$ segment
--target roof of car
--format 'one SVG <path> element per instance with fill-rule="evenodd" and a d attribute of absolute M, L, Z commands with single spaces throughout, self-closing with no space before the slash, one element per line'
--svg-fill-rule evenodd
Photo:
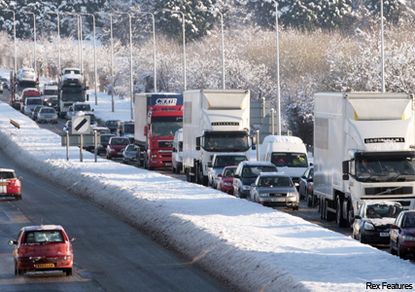
<path fill-rule="evenodd" d="M 0 168 L 0 172 L 14 172 L 14 170 L 12 169 L 4 168 Z"/>
<path fill-rule="evenodd" d="M 270 162 L 266 161 L 242 161 L 244 162 L 240 162 L 244 165 L 261 166 L 274 166 L 275 168 L 275 165 Z"/>
<path fill-rule="evenodd" d="M 262 177 L 290 177 L 290 176 L 284 173 L 272 172 L 260 172 L 259 176 Z"/>
<path fill-rule="evenodd" d="M 60 225 L 34 225 L 32 226 L 26 226 L 21 229 L 23 231 L 29 231 L 46 230 L 64 230 L 64 228 Z"/>
<path fill-rule="evenodd" d="M 223 152 L 225 153 L 218 153 L 214 154 L 215 157 L 220 156 L 241 156 L 246 157 L 246 154 L 242 153 L 228 152 L 230 153 Z"/>

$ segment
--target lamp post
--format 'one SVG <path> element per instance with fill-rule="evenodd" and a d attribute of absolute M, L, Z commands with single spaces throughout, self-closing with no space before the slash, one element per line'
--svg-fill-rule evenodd
<path fill-rule="evenodd" d="M 61 70 L 61 56 L 60 39 L 60 14 L 57 12 L 52 12 L 48 11 L 47 13 L 51 15 L 56 15 L 57 19 L 57 27 L 58 45 L 58 74 L 60 74 Z"/>
<path fill-rule="evenodd" d="M 156 44 L 155 25 L 155 16 L 153 13 L 149 12 L 143 12 L 139 11 L 138 14 L 146 15 L 150 15 L 152 20 L 152 29 L 153 49 L 153 84 L 154 82 L 153 91 L 156 92 L 157 92 L 157 69 L 156 50 Z"/>
<path fill-rule="evenodd" d="M 385 65 L 384 46 L 384 22 L 383 18 L 384 14 L 383 7 L 383 0 L 380 0 L 380 5 L 381 23 L 381 63 L 382 61 L 381 68 L 382 87 L 382 93 L 384 93 L 386 92 L 385 85 Z"/>
<path fill-rule="evenodd" d="M 111 56 L 110 68 L 111 78 L 111 104 L 112 112 L 116 111 L 115 110 L 114 97 L 114 53 L 113 34 L 113 15 L 111 14 L 109 14 L 110 18 L 110 30 Z"/>
<path fill-rule="evenodd" d="M 281 104 L 280 83 L 280 58 L 279 53 L 280 55 L 279 48 L 279 34 L 278 13 L 278 2 L 274 0 L 273 1 L 275 5 L 275 21 L 276 41 L 276 65 L 277 91 L 277 112 L 278 118 L 277 116 L 278 124 L 278 135 L 281 135 Z"/>
<path fill-rule="evenodd" d="M 37 70 L 36 53 L 36 15 L 32 12 L 26 12 L 24 11 L 21 13 L 25 14 L 32 15 L 33 19 L 33 37 L 34 41 L 33 54 L 33 62 L 34 70 L 37 74 Z"/>
<path fill-rule="evenodd" d="M 94 68 L 94 79 L 95 97 L 95 105 L 98 105 L 97 94 L 97 74 L 96 55 L 96 28 L 95 15 L 94 15 L 90 13 L 82 13 L 79 15 L 83 16 L 81 15 L 91 16 L 93 21 L 93 42 Z"/>
<path fill-rule="evenodd" d="M 185 32 L 185 17 L 183 12 L 169 9 L 163 9 L 163 11 L 172 13 L 173 14 L 177 14 L 175 13 L 181 14 L 182 20 L 182 33 L 183 59 L 183 85 L 185 91 L 187 88 L 187 83 L 186 72 L 187 68 L 186 59 L 186 51 Z"/>
<path fill-rule="evenodd" d="M 6 9 L 3 11 L 12 13 L 13 17 L 13 32 L 14 50 L 14 71 L 16 74 L 17 70 L 17 51 L 16 34 L 16 18 L 15 11 L 7 9 Z"/>
<path fill-rule="evenodd" d="M 129 13 L 122 12 L 118 12 L 114 14 L 121 15 L 126 15 L 128 16 L 129 26 L 129 44 L 130 66 L 130 116 L 131 120 L 134 118 L 133 113 L 133 93 L 134 95 L 133 88 L 133 56 L 132 49 L 133 51 L 132 38 L 132 15 Z M 111 18 L 111 29 L 112 27 L 112 16 Z M 112 35 L 112 28 L 111 30 L 111 37 Z"/>

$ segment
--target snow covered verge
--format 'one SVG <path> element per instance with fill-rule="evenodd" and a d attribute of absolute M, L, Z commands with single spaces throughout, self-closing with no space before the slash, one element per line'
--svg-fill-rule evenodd
<path fill-rule="evenodd" d="M 376 249 L 288 214 L 232 197 L 211 189 L 181 181 L 161 174 L 100 159 L 95 163 L 90 153 L 84 153 L 84 163 L 79 163 L 79 149 L 71 146 L 70 155 L 72 160 L 66 161 L 65 148 L 60 146 L 60 137 L 52 132 L 39 128 L 33 121 L 3 103 L 0 103 L 0 147 L 22 165 L 41 175 L 91 199 L 101 205 L 126 217 L 129 221 L 146 230 L 187 256 L 195 263 L 246 291 L 361 291 L 366 289 L 366 282 L 396 284 L 411 284 L 415 287 L 415 265 Z M 10 123 L 10 118 L 20 123 L 20 129 L 14 128 Z"/>

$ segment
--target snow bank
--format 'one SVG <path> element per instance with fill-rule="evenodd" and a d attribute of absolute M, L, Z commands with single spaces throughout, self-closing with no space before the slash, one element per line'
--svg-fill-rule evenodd
<path fill-rule="evenodd" d="M 196 263 L 213 273 L 231 282 L 242 290 L 285 291 L 361 291 L 366 289 L 366 282 L 382 283 L 380 282 L 415 284 L 415 265 L 344 236 L 285 213 L 232 197 L 211 189 L 181 181 L 161 174 L 100 159 L 95 164 L 90 153 L 84 153 L 84 164 L 78 161 L 79 149 L 71 146 L 70 155 L 73 160 L 65 161 L 65 148 L 60 146 L 60 137 L 49 131 L 41 129 L 32 121 L 4 103 L 0 103 L 0 146 L 19 163 L 39 174 L 97 202 L 107 208 L 121 214 L 131 222 L 143 228 L 192 259 L 192 263 Z M 10 125 L 9 118 L 21 123 L 21 128 L 17 129 Z"/>

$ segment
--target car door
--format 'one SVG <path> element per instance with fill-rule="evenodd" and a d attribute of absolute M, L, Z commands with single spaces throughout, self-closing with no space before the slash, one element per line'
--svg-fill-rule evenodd
<path fill-rule="evenodd" d="M 390 231 L 390 241 L 391 245 L 395 246 L 398 239 L 399 233 L 399 229 L 395 229 L 391 228 Z M 400 228 L 402 224 L 402 218 L 404 217 L 404 213 L 400 213 L 396 219 L 394 224 Z"/>

